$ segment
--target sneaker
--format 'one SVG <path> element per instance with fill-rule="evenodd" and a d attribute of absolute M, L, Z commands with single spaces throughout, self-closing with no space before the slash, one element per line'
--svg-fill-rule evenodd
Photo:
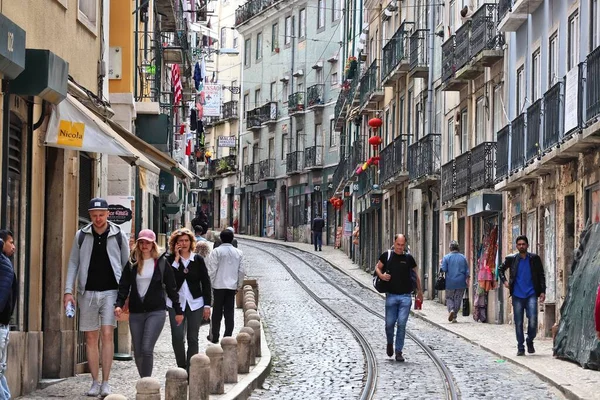
<path fill-rule="evenodd" d="M 399 362 L 404 362 L 405 360 L 402 354 L 402 352 L 398 352 L 397 350 L 395 357 L 395 360 Z"/>
<path fill-rule="evenodd" d="M 448 321 L 451 322 L 455 319 L 455 312 L 453 311 L 451 311 L 448 317 Z"/>
<path fill-rule="evenodd" d="M 389 343 L 387 345 L 387 353 L 388 357 L 392 357 L 394 354 L 393 344 Z"/>
<path fill-rule="evenodd" d="M 216 340 L 211 339 L 211 335 L 208 335 L 207 338 L 208 341 L 214 344 L 217 344 L 219 342 L 217 338 Z"/>
<path fill-rule="evenodd" d="M 99 383 L 96 381 L 94 381 L 91 386 L 90 390 L 86 393 L 87 396 L 92 397 L 96 397 L 100 395 L 101 389 L 100 383 Z"/>
<path fill-rule="evenodd" d="M 523 350 L 518 350 L 517 355 L 518 356 L 523 356 L 525 355 L 525 351 Z"/>
<path fill-rule="evenodd" d="M 533 343 L 528 341 L 527 344 L 527 352 L 531 354 L 533 354 L 535 353 L 535 349 Z"/>
<path fill-rule="evenodd" d="M 108 382 L 102 382 L 100 395 L 103 397 L 110 396 L 108 395 L 112 394 L 112 390 Z"/>

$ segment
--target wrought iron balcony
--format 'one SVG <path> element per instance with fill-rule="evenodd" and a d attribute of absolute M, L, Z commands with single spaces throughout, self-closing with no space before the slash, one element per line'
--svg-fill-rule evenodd
<path fill-rule="evenodd" d="M 376 106 L 376 102 L 382 99 L 384 94 L 382 87 L 380 86 L 379 71 L 377 60 L 374 60 L 362 77 L 360 81 L 360 106 L 367 108 L 372 104 Z"/>
<path fill-rule="evenodd" d="M 380 183 L 383 185 L 394 182 L 396 178 L 407 176 L 405 167 L 404 152 L 404 142 L 402 136 L 398 136 L 385 148 L 381 151 L 379 164 L 380 168 Z"/>
<path fill-rule="evenodd" d="M 234 155 L 229 155 L 219 159 L 215 159 L 210 161 L 209 168 L 209 176 L 215 176 L 228 174 L 237 171 L 237 157 Z"/>
<path fill-rule="evenodd" d="M 269 102 L 260 107 L 259 112 L 260 120 L 261 124 L 269 124 L 277 122 L 278 115 L 277 102 Z"/>
<path fill-rule="evenodd" d="M 496 183 L 503 179 L 507 177 L 509 172 L 509 157 L 510 141 L 509 143 L 511 125 L 507 125 L 503 128 L 497 132 L 497 152 L 496 175 Z"/>
<path fill-rule="evenodd" d="M 587 57 L 587 79 L 586 83 L 587 87 L 586 106 L 586 120 L 588 121 L 595 118 L 600 115 L 600 47 L 596 47 Z"/>
<path fill-rule="evenodd" d="M 419 180 L 430 176 L 432 180 L 438 180 L 437 176 L 440 171 L 440 158 L 441 134 L 427 134 L 417 142 L 409 146 L 409 175 L 411 181 Z"/>
<path fill-rule="evenodd" d="M 513 172 L 523 167 L 525 159 L 525 137 L 526 129 L 525 120 L 526 114 L 522 112 L 518 117 L 513 120 L 511 124 L 511 155 L 510 172 Z"/>
<path fill-rule="evenodd" d="M 309 169 L 315 169 L 323 167 L 323 146 L 312 146 L 305 149 L 304 160 L 304 168 Z"/>
<path fill-rule="evenodd" d="M 244 177 L 244 183 L 247 184 L 252 184 L 257 182 L 258 180 L 258 168 L 256 163 L 245 165 L 244 165 L 243 169 Z"/>
<path fill-rule="evenodd" d="M 247 129 L 252 131 L 255 130 L 260 130 L 261 128 L 261 123 L 260 110 L 259 108 L 255 108 L 246 112 L 246 123 Z"/>
<path fill-rule="evenodd" d="M 343 126 L 345 122 L 346 110 L 346 106 L 347 92 L 343 90 L 339 93 L 334 109 L 335 130 L 340 130 Z"/>
<path fill-rule="evenodd" d="M 456 44 L 454 54 L 456 66 L 457 71 L 464 67 L 469 61 L 471 57 L 470 46 L 470 34 L 471 22 L 467 21 L 456 30 L 455 39 Z"/>
<path fill-rule="evenodd" d="M 542 99 L 539 99 L 531 105 L 527 110 L 527 120 L 526 124 L 527 136 L 525 158 L 528 163 L 541 154 L 540 141 L 542 137 L 541 133 L 542 123 Z"/>
<path fill-rule="evenodd" d="M 222 108 L 223 112 L 223 119 L 225 120 L 229 120 L 238 119 L 238 101 L 232 100 L 233 101 L 226 102 L 224 103 Z"/>
<path fill-rule="evenodd" d="M 499 0 L 498 5 L 498 19 L 499 21 L 503 19 L 509 11 L 511 9 L 513 0 Z"/>
<path fill-rule="evenodd" d="M 336 168 L 333 174 L 332 179 L 332 184 L 334 191 L 341 186 L 342 183 L 345 183 L 348 177 L 347 173 L 349 168 L 347 166 L 350 162 L 348 157 L 345 158 L 343 158 Z"/>
<path fill-rule="evenodd" d="M 498 31 L 496 21 L 498 5 L 491 3 L 485 3 L 472 16 L 470 40 L 470 52 L 476 64 L 478 63 L 484 66 L 489 66 L 502 57 L 503 53 L 502 47 L 504 43 L 504 35 Z M 486 51 L 490 49 L 492 52 Z"/>
<path fill-rule="evenodd" d="M 456 71 L 455 52 L 455 37 L 453 34 L 449 39 L 442 44 L 442 69 L 441 78 L 443 83 L 447 82 L 447 81 L 453 77 Z"/>
<path fill-rule="evenodd" d="M 259 174 L 258 179 L 261 180 L 270 179 L 274 179 L 275 177 L 275 160 L 273 159 L 264 159 L 266 160 L 261 160 L 259 163 Z"/>
<path fill-rule="evenodd" d="M 381 75 L 382 81 L 384 85 L 391 84 L 404 72 L 408 71 L 409 67 L 409 50 L 410 46 L 409 39 L 410 38 L 409 33 L 415 23 L 409 22 L 403 22 L 388 43 L 383 48 L 383 57 L 381 65 L 382 70 Z"/>
<path fill-rule="evenodd" d="M 286 157 L 286 172 L 288 175 L 302 172 L 304 164 L 303 161 L 303 151 L 293 151 L 295 152 L 288 153 Z"/>
<path fill-rule="evenodd" d="M 492 188 L 495 182 L 496 166 L 496 142 L 484 142 L 471 149 L 470 183 L 470 192 L 487 188 Z"/>
<path fill-rule="evenodd" d="M 217 116 L 209 116 L 203 118 L 203 121 L 206 127 L 210 127 L 219 123 L 221 119 Z"/>
<path fill-rule="evenodd" d="M 302 90 L 302 92 L 296 92 L 288 96 L 288 114 L 293 115 L 297 113 L 305 112 L 305 94 Z"/>
<path fill-rule="evenodd" d="M 422 78 L 427 77 L 429 68 L 429 59 L 427 43 L 427 35 L 429 31 L 428 29 L 419 29 L 414 31 L 410 38 L 410 74 L 415 77 L 420 77 Z"/>
<path fill-rule="evenodd" d="M 316 84 L 311 86 L 307 90 L 307 109 L 315 108 L 324 107 L 325 103 L 325 84 Z"/>
<path fill-rule="evenodd" d="M 527 19 L 528 15 L 534 13 L 539 6 L 544 0 L 499 0 L 498 11 L 498 16 L 499 20 L 498 27 L 501 31 L 515 32 Z"/>
<path fill-rule="evenodd" d="M 455 185 L 456 181 L 455 170 L 455 161 L 454 159 L 449 162 L 445 164 L 441 167 L 441 198 L 443 205 L 455 198 Z"/>
<path fill-rule="evenodd" d="M 563 138 L 564 130 L 564 107 L 563 98 L 564 82 L 558 82 L 544 94 L 544 119 L 543 142 L 543 148 L 544 152 L 559 143 L 559 141 Z"/>
<path fill-rule="evenodd" d="M 260 14 L 275 4 L 280 2 L 282 0 L 249 0 L 235 11 L 235 26 L 237 27 L 245 23 L 256 16 Z"/>
<path fill-rule="evenodd" d="M 456 169 L 455 178 L 456 182 L 455 191 L 455 196 L 458 197 L 464 196 L 468 194 L 470 190 L 470 175 L 471 153 L 470 151 L 467 151 L 455 158 L 455 171 Z"/>

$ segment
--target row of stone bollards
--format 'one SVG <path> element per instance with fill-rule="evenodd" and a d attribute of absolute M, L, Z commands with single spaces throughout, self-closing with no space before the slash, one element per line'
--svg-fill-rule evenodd
<path fill-rule="evenodd" d="M 261 326 L 257 308 L 256 294 L 252 286 L 246 284 L 243 288 L 244 325 L 236 337 L 224 337 L 219 344 L 210 344 L 207 348 L 205 354 L 196 354 L 190 359 L 189 376 L 185 369 L 179 368 L 169 369 L 166 374 L 165 395 L 165 400 L 208 400 L 210 394 L 224 394 L 224 383 L 238 383 L 238 374 L 248 374 L 251 366 L 256 365 L 256 357 L 261 357 Z M 161 400 L 160 385 L 158 379 L 147 377 L 138 380 L 136 384 L 136 400 Z M 125 396 L 118 394 L 113 394 L 105 397 L 105 400 L 126 400 Z"/>

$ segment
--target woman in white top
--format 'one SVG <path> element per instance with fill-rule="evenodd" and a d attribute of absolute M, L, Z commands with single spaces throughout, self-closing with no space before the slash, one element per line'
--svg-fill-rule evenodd
<path fill-rule="evenodd" d="M 122 313 L 127 298 L 129 298 L 129 322 L 134 351 L 134 356 L 140 377 L 148 377 L 152 376 L 154 347 L 163 328 L 166 318 L 166 308 L 165 291 L 169 298 L 174 312 L 174 323 L 180 325 L 183 321 L 183 313 L 180 305 L 176 285 L 175 276 L 172 269 L 166 265 L 165 257 L 159 257 L 156 236 L 153 231 L 147 229 L 140 231 L 132 255 L 135 261 L 128 262 L 121 275 L 117 300 L 115 304 L 115 314 L 118 318 Z"/>

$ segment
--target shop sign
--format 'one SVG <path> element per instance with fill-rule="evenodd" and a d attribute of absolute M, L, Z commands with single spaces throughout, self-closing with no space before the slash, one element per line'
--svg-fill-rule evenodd
<path fill-rule="evenodd" d="M 381 208 L 382 194 L 378 193 L 379 194 L 371 194 L 370 197 L 370 207 L 373 208 Z"/>
<path fill-rule="evenodd" d="M 134 214 L 133 211 L 135 205 L 134 196 L 108 196 L 106 200 L 109 204 L 108 209 L 108 220 L 120 226 L 121 230 L 126 235 L 128 242 L 134 230 L 132 222 Z"/>
<path fill-rule="evenodd" d="M 234 136 L 219 136 L 218 141 L 218 147 L 227 147 L 232 148 L 236 147 L 236 137 Z"/>
<path fill-rule="evenodd" d="M 25 69 L 26 61 L 25 52 L 26 35 L 25 31 L 12 21 L 2 14 L 0 14 L 0 70 L 4 75 L 4 79 L 14 79 Z"/>

